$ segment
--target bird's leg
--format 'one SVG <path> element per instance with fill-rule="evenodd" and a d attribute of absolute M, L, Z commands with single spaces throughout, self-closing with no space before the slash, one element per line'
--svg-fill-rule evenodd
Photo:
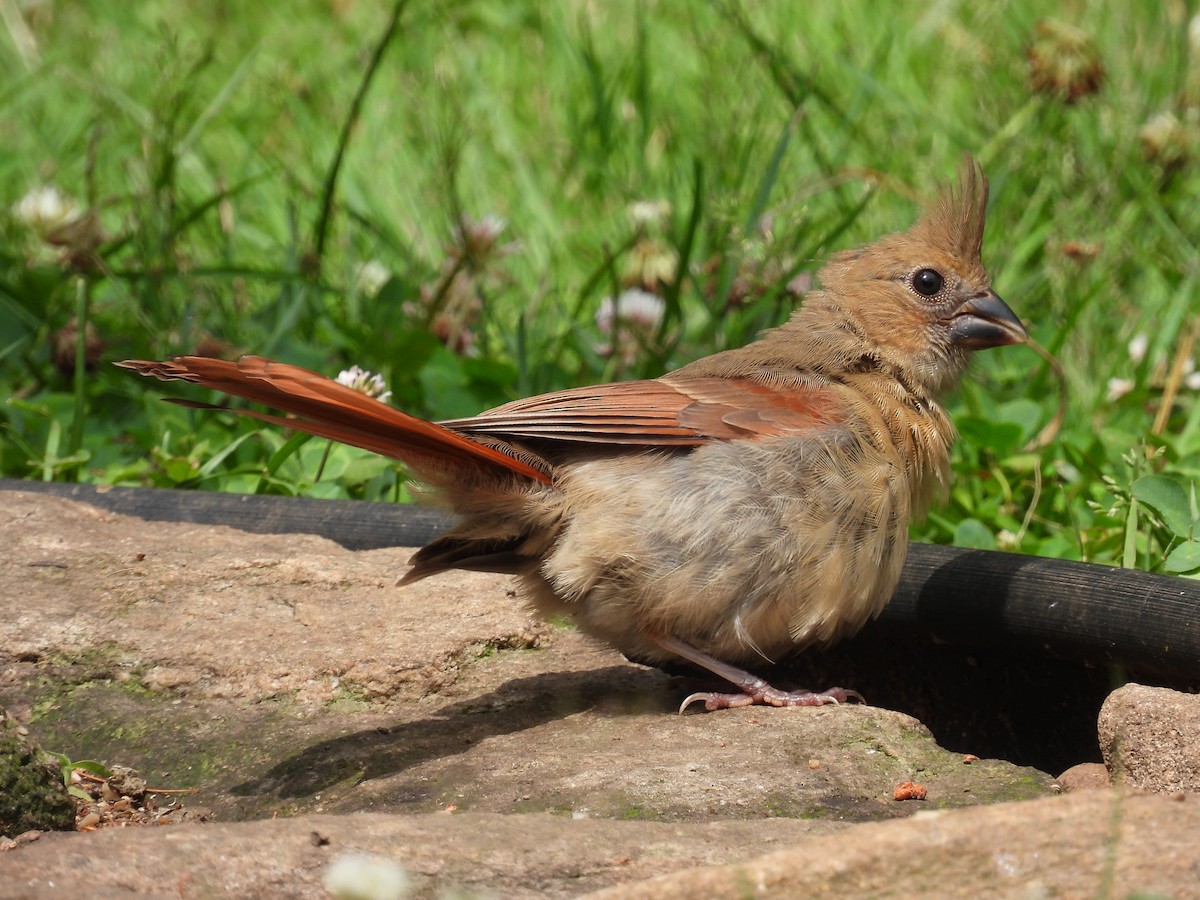
<path fill-rule="evenodd" d="M 818 706 L 855 700 L 864 703 L 864 698 L 856 691 L 835 687 L 818 693 L 806 690 L 785 691 L 772 687 L 769 683 L 747 671 L 721 661 L 674 637 L 652 637 L 658 646 L 724 679 L 736 687 L 741 693 L 697 692 L 687 697 L 680 706 L 680 714 L 693 702 L 703 701 L 706 711 L 750 705 L 793 706 Z"/>

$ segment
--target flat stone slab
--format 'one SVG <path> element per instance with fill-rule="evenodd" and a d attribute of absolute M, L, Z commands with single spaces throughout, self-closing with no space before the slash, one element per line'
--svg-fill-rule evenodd
<path fill-rule="evenodd" d="M 1057 788 L 1048 774 L 998 760 L 972 760 L 938 747 L 922 724 L 908 715 L 867 705 L 784 710 L 753 708 L 679 716 L 675 708 L 693 685 L 626 660 L 565 627 L 531 619 L 506 577 L 459 572 L 398 589 L 409 549 L 353 552 L 311 535 L 251 535 L 232 528 L 142 521 L 45 495 L 5 492 L 0 528 L 0 699 L 50 751 L 137 767 L 153 788 L 195 789 L 184 805 L 212 811 L 212 823 L 44 837 L 0 855 L 0 896 L 35 896 L 51 882 L 75 886 L 75 895 L 251 896 L 320 896 L 321 873 L 336 852 L 359 848 L 398 860 L 416 876 L 419 897 L 458 885 L 497 896 L 568 895 L 702 866 L 748 860 L 770 850 L 853 833 L 861 822 L 908 822 L 916 810 L 952 810 L 1050 796 Z M 926 800 L 896 801 L 895 787 L 910 780 L 926 787 Z M 5 895 L 18 875 L 29 891 Z"/>
<path fill-rule="evenodd" d="M 798 897 L 961 897 L 984 898 L 1041 897 L 1194 897 L 1200 882 L 1200 795 L 1181 795 L 1172 800 L 1159 796 L 1136 796 L 1108 790 L 1093 790 L 1051 799 L 916 816 L 904 821 L 862 824 L 836 835 L 821 837 L 749 861 L 683 871 L 596 893 L 596 897 L 626 900 L 688 900 L 699 897 L 793 898 Z"/>
<path fill-rule="evenodd" d="M 1200 868 L 1200 799 L 1193 794 L 1180 801 L 1101 790 L 1035 801 L 923 814 L 902 820 L 861 824 L 832 833 L 822 824 L 786 819 L 669 823 L 565 818 L 548 814 L 440 813 L 424 815 L 311 815 L 262 821 L 112 830 L 95 834 L 50 834 L 0 856 L 0 898 L 187 898 L 200 897 L 327 898 L 322 885 L 331 865 L 346 853 L 365 854 L 399 864 L 407 875 L 411 897 L 479 896 L 516 898 L 580 896 L 596 890 L 605 898 L 792 897 L 1181 897 L 1194 896 Z"/>

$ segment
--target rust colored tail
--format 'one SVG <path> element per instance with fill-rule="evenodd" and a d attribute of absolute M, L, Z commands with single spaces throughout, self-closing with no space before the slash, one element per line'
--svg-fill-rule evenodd
<path fill-rule="evenodd" d="M 260 403 L 296 416 L 289 418 L 251 410 L 232 410 L 241 414 L 357 447 L 408 463 L 420 470 L 468 469 L 510 473 L 550 484 L 549 466 L 539 467 L 526 454 L 508 453 L 502 445 L 485 445 L 445 427 L 414 417 L 315 372 L 261 357 L 245 356 L 236 362 L 202 357 L 177 357 L 168 361 L 125 360 L 115 365 L 166 381 L 186 381 Z M 171 402 L 196 408 L 217 409 L 214 405 L 172 398 Z"/>

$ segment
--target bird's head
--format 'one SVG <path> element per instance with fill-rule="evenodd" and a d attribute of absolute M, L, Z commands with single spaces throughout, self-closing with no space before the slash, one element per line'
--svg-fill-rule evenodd
<path fill-rule="evenodd" d="M 992 289 L 980 257 L 988 192 L 987 181 L 977 163 L 969 155 L 963 162 L 957 185 L 944 187 L 937 200 L 909 231 L 884 237 L 868 246 L 836 254 L 820 275 L 827 301 L 839 308 L 858 337 L 869 345 L 882 363 L 900 372 L 909 382 L 936 396 L 953 386 L 965 366 L 969 351 L 1025 342 L 1027 335 L 1020 321 Z"/>

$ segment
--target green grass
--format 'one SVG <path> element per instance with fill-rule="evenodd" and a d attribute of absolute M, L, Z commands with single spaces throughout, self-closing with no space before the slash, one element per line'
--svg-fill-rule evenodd
<path fill-rule="evenodd" d="M 816 270 L 826 253 L 903 227 L 969 148 L 991 175 L 993 192 L 984 254 L 997 288 L 1061 365 L 1062 377 L 1027 347 L 984 353 L 950 407 L 961 429 L 951 501 L 916 533 L 923 539 L 1155 568 L 1197 528 L 1192 480 L 1200 476 L 1200 401 L 1172 371 L 1199 317 L 1200 50 L 1189 50 L 1185 5 L 1070 3 L 1056 14 L 1086 31 L 1106 72 L 1099 92 L 1073 102 L 1032 90 L 1027 52 L 1045 10 L 1033 1 L 928 4 L 683 2 L 408 2 L 389 36 L 390 7 L 348 0 L 283 4 L 2 2 L 24 13 L 34 44 L 0 35 L 0 393 L 0 474 L 18 477 L 378 498 L 402 495 L 395 466 L 356 451 L 297 441 L 247 420 L 160 404 L 155 387 L 107 363 L 198 350 L 261 353 L 334 374 L 354 363 L 385 375 L 397 406 L 434 418 L 463 415 L 523 394 L 594 381 L 656 374 L 781 322 L 796 300 L 787 284 Z M 605 355 L 595 316 L 603 300 L 638 280 L 648 263 L 667 316 L 619 354 Z M 14 204 L 39 184 L 54 184 L 95 217 L 45 241 L 19 219 Z M 454 243 L 455 225 L 503 217 L 502 254 Z M 1184 507 L 1162 511 L 1136 480 L 1157 473 L 1180 484 Z M 1184 129 L 1148 154 L 1139 132 L 1154 114 L 1176 113 Z M 629 207 L 642 199 L 671 205 L 661 224 L 635 225 Z M 1070 398 L 1052 441 L 1029 448 L 1056 415 L 1061 382 Z M 98 339 L 89 349 L 67 325 L 86 320 Z M 1148 335 L 1146 357 L 1136 362 L 1125 348 L 1136 334 Z M 1118 400 L 1105 399 L 1113 377 L 1133 382 Z M 386 280 L 376 291 L 360 276 L 366 264 Z"/>

